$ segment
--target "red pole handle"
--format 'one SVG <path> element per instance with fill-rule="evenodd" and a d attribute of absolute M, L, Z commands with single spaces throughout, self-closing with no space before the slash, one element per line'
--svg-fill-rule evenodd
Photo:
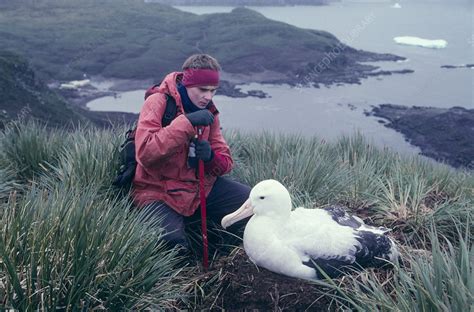
<path fill-rule="evenodd" d="M 201 225 L 203 241 L 203 266 L 206 271 L 208 268 L 208 244 L 207 227 L 206 204 L 206 197 L 204 185 L 204 164 L 203 160 L 199 159 L 198 163 L 199 185 L 200 198 L 201 216 Z M 198 140 L 202 140 L 203 131 L 203 127 L 198 127 Z"/>

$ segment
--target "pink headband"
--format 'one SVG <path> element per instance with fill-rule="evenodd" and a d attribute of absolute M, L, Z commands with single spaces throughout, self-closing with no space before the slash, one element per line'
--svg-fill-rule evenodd
<path fill-rule="evenodd" d="M 219 73 L 217 70 L 207 69 L 185 69 L 183 77 L 181 82 L 185 87 L 208 86 L 219 86 Z"/>

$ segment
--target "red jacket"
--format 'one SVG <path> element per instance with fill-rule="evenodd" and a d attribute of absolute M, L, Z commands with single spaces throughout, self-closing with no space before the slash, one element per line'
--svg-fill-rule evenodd
<path fill-rule="evenodd" d="M 199 188 L 197 172 L 195 168 L 189 168 L 187 163 L 189 144 L 196 135 L 197 131 L 185 116 L 180 96 L 178 92 L 176 83 L 182 79 L 182 73 L 174 72 L 167 75 L 157 90 L 161 93 L 156 93 L 148 97 L 145 102 L 140 114 L 135 137 L 137 166 L 133 184 L 133 195 L 135 203 L 141 207 L 155 201 L 163 201 L 183 216 L 191 216 L 199 206 Z M 211 190 L 217 176 L 228 173 L 232 168 L 233 162 L 229 148 L 221 133 L 218 113 L 212 103 L 209 111 L 214 111 L 214 122 L 203 130 L 203 139 L 208 140 L 214 153 L 214 157 L 209 163 L 205 163 L 205 188 L 207 197 Z M 175 99 L 177 107 L 177 114 L 174 120 L 167 127 L 162 127 L 161 122 L 166 106 L 166 98 L 165 93 L 171 96 Z"/>

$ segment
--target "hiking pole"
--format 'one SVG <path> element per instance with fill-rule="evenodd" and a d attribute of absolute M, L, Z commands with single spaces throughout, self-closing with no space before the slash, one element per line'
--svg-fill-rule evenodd
<path fill-rule="evenodd" d="M 200 197 L 201 217 L 201 223 L 203 242 L 203 266 L 206 271 L 208 268 L 208 242 L 207 231 L 206 208 L 206 197 L 204 183 L 205 182 L 204 177 L 204 161 L 200 158 L 198 162 L 199 186 Z M 203 131 L 203 127 L 198 127 L 198 140 L 202 140 Z"/>

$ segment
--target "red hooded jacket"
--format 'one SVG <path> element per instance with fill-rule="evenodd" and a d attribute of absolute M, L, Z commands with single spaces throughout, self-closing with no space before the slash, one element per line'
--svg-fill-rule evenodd
<path fill-rule="evenodd" d="M 147 98 L 140 113 L 135 138 L 137 166 L 133 184 L 133 195 L 135 203 L 141 207 L 155 201 L 163 201 L 183 216 L 191 216 L 199 206 L 199 182 L 196 169 L 189 167 L 187 161 L 190 141 L 198 134 L 196 130 L 185 116 L 181 99 L 177 87 L 177 82 L 181 80 L 183 75 L 181 72 L 174 72 L 167 75 L 158 89 L 159 93 L 155 93 Z M 217 177 L 227 173 L 232 169 L 233 163 L 229 148 L 223 137 L 221 132 L 218 112 L 212 103 L 209 111 L 214 111 L 214 122 L 209 126 L 204 128 L 203 139 L 209 141 L 214 154 L 213 160 L 205 164 L 205 184 L 206 196 L 208 196 Z M 175 99 L 177 107 L 177 114 L 174 120 L 168 126 L 162 127 L 161 122 L 166 106 L 166 93 Z"/>

